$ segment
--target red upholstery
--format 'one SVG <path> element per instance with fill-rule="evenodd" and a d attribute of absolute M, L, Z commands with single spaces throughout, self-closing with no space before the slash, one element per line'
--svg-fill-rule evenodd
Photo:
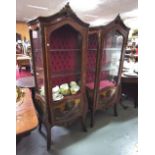
<path fill-rule="evenodd" d="M 72 28 L 71 26 L 67 25 L 64 26 L 56 30 L 51 34 L 50 39 L 51 41 L 50 46 L 51 44 L 50 49 L 49 54 L 50 52 L 51 67 L 51 71 L 52 75 L 51 79 L 52 83 L 52 86 L 59 85 L 63 83 L 68 83 L 73 80 L 77 81 L 79 80 L 77 76 L 79 73 L 80 75 L 81 65 L 81 53 L 80 47 L 78 43 L 79 43 L 80 36 L 77 31 Z"/>
<path fill-rule="evenodd" d="M 96 81 L 95 80 L 95 77 L 96 63 L 97 45 L 98 46 L 97 34 L 92 34 L 94 35 L 89 35 L 88 40 L 88 54 L 87 69 L 87 77 L 86 81 L 87 83 L 92 82 Z"/>
<path fill-rule="evenodd" d="M 116 85 L 114 83 L 108 80 L 102 80 L 104 81 L 100 81 L 100 87 L 99 85 L 100 89 L 100 90 L 105 88 L 108 87 L 113 87 Z M 94 88 L 94 82 L 90 82 L 92 83 L 89 83 L 86 85 L 88 88 L 93 90 Z"/>
<path fill-rule="evenodd" d="M 52 49 L 73 49 L 78 48 L 78 32 L 70 26 L 68 25 L 64 25 L 66 26 L 61 27 L 58 29 L 57 29 L 51 34 L 50 39 L 51 40 L 50 47 Z"/>

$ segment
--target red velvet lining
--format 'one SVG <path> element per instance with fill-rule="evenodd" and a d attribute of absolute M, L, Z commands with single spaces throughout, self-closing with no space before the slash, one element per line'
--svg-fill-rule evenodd
<path fill-rule="evenodd" d="M 73 80 L 78 82 L 79 79 L 80 81 L 80 77 L 77 75 L 80 75 L 81 67 L 81 54 L 80 37 L 79 33 L 70 26 L 68 25 L 66 25 L 56 30 L 51 34 L 50 39 L 51 40 L 50 45 L 49 56 L 50 54 L 50 62 L 51 72 L 52 78 L 51 76 L 52 86 L 59 85 L 63 83 L 68 83 Z"/>
<path fill-rule="evenodd" d="M 113 87 L 116 85 L 114 83 L 108 80 L 102 80 L 104 81 L 100 81 L 100 86 L 99 84 L 100 90 L 107 87 Z M 94 88 L 94 82 L 92 82 L 85 85 L 88 87 L 88 88 L 93 90 Z"/>
<path fill-rule="evenodd" d="M 96 63 L 97 45 L 98 46 L 97 34 L 92 34 L 94 35 L 89 35 L 88 40 L 88 53 L 87 68 L 87 76 L 86 81 L 87 83 L 92 82 L 96 81 L 95 80 Z"/>

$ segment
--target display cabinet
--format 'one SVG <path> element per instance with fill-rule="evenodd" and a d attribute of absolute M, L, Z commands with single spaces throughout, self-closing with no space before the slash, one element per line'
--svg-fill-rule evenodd
<path fill-rule="evenodd" d="M 39 129 L 41 130 L 41 123 L 44 123 L 47 130 L 47 147 L 49 150 L 51 143 L 51 127 L 55 125 L 64 125 L 68 123 L 72 122 L 76 119 L 80 118 L 83 129 L 86 131 L 85 120 L 86 115 L 87 111 L 87 106 L 85 88 L 86 73 L 87 47 L 88 24 L 80 20 L 72 10 L 68 3 L 64 8 L 57 13 L 51 16 L 45 17 L 38 17 L 37 19 L 33 20 L 28 23 L 30 30 L 30 34 L 32 50 L 34 72 L 35 82 L 36 87 L 35 90 L 35 102 L 40 115 L 40 125 Z"/>
<path fill-rule="evenodd" d="M 114 107 L 114 112 L 116 116 L 117 114 L 116 104 L 119 100 L 120 94 L 120 86 L 121 74 L 123 62 L 124 53 L 127 41 L 128 36 L 129 28 L 126 27 L 122 21 L 119 15 L 114 19 L 114 20 L 105 26 L 93 27 L 89 29 L 88 42 L 88 60 L 91 59 L 88 63 L 87 76 L 87 82 L 86 87 L 89 105 L 89 108 L 91 112 L 91 126 L 93 126 L 94 122 L 94 114 L 96 110 L 101 109 L 106 109 L 111 106 Z"/>

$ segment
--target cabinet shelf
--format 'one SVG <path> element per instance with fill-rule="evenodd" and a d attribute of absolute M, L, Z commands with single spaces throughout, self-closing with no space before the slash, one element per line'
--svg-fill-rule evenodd
<path fill-rule="evenodd" d="M 88 49 L 88 51 L 97 51 L 97 49 Z"/>
<path fill-rule="evenodd" d="M 117 51 L 120 51 L 120 48 L 105 48 L 102 50 L 109 51 L 115 51 L 113 52 Z"/>
<path fill-rule="evenodd" d="M 60 51 L 60 52 L 73 51 L 74 52 L 82 50 L 80 49 L 50 49 L 49 52 Z"/>
<path fill-rule="evenodd" d="M 52 102 L 54 107 L 60 106 L 62 103 L 65 104 L 64 102 L 68 101 L 66 100 L 70 100 L 79 99 L 81 96 L 81 92 L 80 91 L 76 94 L 65 95 L 64 98 L 57 101 L 54 101 Z M 39 98 L 45 102 L 46 98 L 45 100 L 45 96 L 43 96 L 38 93 L 37 96 L 37 98 Z"/>
<path fill-rule="evenodd" d="M 79 99 L 81 97 L 81 93 L 79 91 L 77 94 L 71 95 L 73 94 L 64 96 L 64 98 L 60 100 L 56 101 L 53 101 L 54 108 L 55 107 L 56 107 L 63 103 L 64 105 L 65 103 L 64 102 L 68 101 L 66 100 L 70 100 Z"/>
<path fill-rule="evenodd" d="M 61 72 L 59 73 L 52 73 L 52 78 L 61 77 L 72 76 L 76 75 L 80 75 L 82 73 L 80 72 Z"/>

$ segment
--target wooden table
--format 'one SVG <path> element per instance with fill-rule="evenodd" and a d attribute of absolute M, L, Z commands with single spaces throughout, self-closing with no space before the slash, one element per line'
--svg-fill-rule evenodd
<path fill-rule="evenodd" d="M 31 91 L 27 88 L 23 88 L 23 90 L 25 94 L 23 101 L 20 105 L 17 105 L 17 102 L 16 105 L 16 135 L 22 134 L 24 133 L 32 130 L 38 126 L 38 121 L 37 114 L 35 110 L 31 96 Z"/>
<path fill-rule="evenodd" d="M 16 54 L 16 59 L 19 69 L 20 72 L 22 70 L 20 69 L 24 66 L 27 67 L 31 67 L 30 66 L 31 57 L 27 56 L 22 56 L 24 55 L 20 56 L 19 55 L 17 56 Z"/>

